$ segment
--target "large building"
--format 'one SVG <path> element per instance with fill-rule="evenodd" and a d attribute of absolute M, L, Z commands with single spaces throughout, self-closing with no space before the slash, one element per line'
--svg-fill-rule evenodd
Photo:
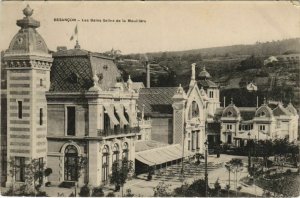
<path fill-rule="evenodd" d="M 78 40 L 74 49 L 67 49 L 60 46 L 57 51 L 51 54 L 41 35 L 37 32 L 40 22 L 32 18 L 33 11 L 28 5 L 23 11 L 25 17 L 16 23 L 21 28 L 11 41 L 9 48 L 5 51 L 3 67 L 7 70 L 7 81 L 0 84 L 7 84 L 7 87 L 3 86 L 1 92 L 2 99 L 1 104 L 1 123 L 1 138 L 1 153 L 2 179 L 8 187 L 13 183 L 17 184 L 25 181 L 25 165 L 37 158 L 41 166 L 44 162 L 47 168 L 51 168 L 53 172 L 48 179 L 54 184 L 78 181 L 79 185 L 86 183 L 96 186 L 107 182 L 112 170 L 112 165 L 114 161 L 125 158 L 135 161 L 135 142 L 148 132 L 151 128 L 149 122 L 137 119 L 137 102 L 138 94 L 133 88 L 133 83 L 129 78 L 128 82 L 123 82 L 113 59 L 100 54 L 87 51 L 80 48 Z M 87 165 L 81 171 L 79 161 L 84 161 Z M 15 168 L 15 174 L 12 178 L 11 168 Z M 10 162 L 14 162 L 15 167 L 10 167 Z"/>
<path fill-rule="evenodd" d="M 298 138 L 298 113 L 291 103 L 284 107 L 281 103 L 275 104 L 264 103 L 259 107 L 236 107 L 233 102 L 224 108 L 220 107 L 219 86 L 212 81 L 208 72 L 204 67 L 196 77 L 195 64 L 192 64 L 190 84 L 186 87 L 151 87 L 149 82 L 146 89 L 142 83 L 132 81 L 130 75 L 126 83 L 122 78 L 113 58 L 97 53 L 82 49 L 77 41 L 73 50 L 65 47 L 58 47 L 56 52 L 50 52 L 41 35 L 37 32 L 40 22 L 32 18 L 33 11 L 28 5 L 23 11 L 25 17 L 16 22 L 20 29 L 13 38 L 7 50 L 2 54 L 1 75 L 1 179 L 8 187 L 12 184 L 22 184 L 25 180 L 25 165 L 29 163 L 34 159 L 53 171 L 48 179 L 53 184 L 69 183 L 82 185 L 86 183 L 95 186 L 106 184 L 112 171 L 112 162 L 126 158 L 136 163 L 135 169 L 141 172 L 151 166 L 163 167 L 180 161 L 185 157 L 205 152 L 205 141 L 210 147 L 221 142 L 241 147 L 247 139 L 264 139 L 287 138 L 291 142 Z M 150 75 L 149 67 L 146 81 L 150 82 Z M 81 166 L 83 160 L 85 165 Z"/>

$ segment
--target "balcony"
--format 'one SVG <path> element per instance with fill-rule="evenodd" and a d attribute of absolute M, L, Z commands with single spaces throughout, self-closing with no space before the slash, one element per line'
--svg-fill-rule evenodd
<path fill-rule="evenodd" d="M 109 129 L 98 129 L 97 132 L 98 136 L 106 137 L 110 136 L 121 135 L 131 134 L 135 134 L 140 132 L 140 127 L 131 127 L 129 128 L 125 128 Z"/>

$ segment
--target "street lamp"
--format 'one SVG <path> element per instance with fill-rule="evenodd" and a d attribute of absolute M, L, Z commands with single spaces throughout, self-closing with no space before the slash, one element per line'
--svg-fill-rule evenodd
<path fill-rule="evenodd" d="M 251 153 L 250 148 L 251 150 L 250 145 L 250 135 L 251 135 L 249 131 L 248 133 L 248 143 L 247 141 L 248 149 L 248 171 L 250 174 L 251 164 L 251 154 L 250 151 Z"/>
<path fill-rule="evenodd" d="M 205 146 L 205 194 L 206 198 L 208 194 L 208 177 L 207 166 L 207 162 L 208 148 L 208 140 L 206 140 L 205 144 L 204 142 Z"/>

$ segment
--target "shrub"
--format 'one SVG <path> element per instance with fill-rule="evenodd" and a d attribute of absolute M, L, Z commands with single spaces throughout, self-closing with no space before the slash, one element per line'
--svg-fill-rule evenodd
<path fill-rule="evenodd" d="M 287 169 L 286 172 L 287 175 L 291 175 L 292 172 L 291 169 Z"/>
<path fill-rule="evenodd" d="M 154 188 L 154 197 L 165 197 L 170 196 L 172 195 L 172 191 L 170 189 L 171 184 L 170 186 L 170 184 L 166 184 L 163 182 L 159 182 L 159 184 L 155 187 Z"/>
<path fill-rule="evenodd" d="M 80 197 L 89 197 L 90 195 L 90 189 L 87 185 L 83 185 L 85 186 L 82 186 L 79 193 Z"/>
<path fill-rule="evenodd" d="M 115 197 L 115 194 L 113 192 L 109 192 L 106 197 Z"/>
<path fill-rule="evenodd" d="M 104 195 L 103 189 L 100 187 L 95 187 L 94 189 L 93 187 L 92 195 L 90 196 L 95 197 L 103 197 Z"/>
<path fill-rule="evenodd" d="M 50 168 L 46 168 L 44 172 L 46 177 L 48 177 L 51 173 L 52 175 L 52 169 Z"/>
<path fill-rule="evenodd" d="M 132 193 L 131 189 L 127 189 L 126 192 L 127 193 L 123 196 L 126 197 L 132 197 L 136 196 Z"/>

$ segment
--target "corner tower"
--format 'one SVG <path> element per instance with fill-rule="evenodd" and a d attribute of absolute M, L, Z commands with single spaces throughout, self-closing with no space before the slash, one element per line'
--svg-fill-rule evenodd
<path fill-rule="evenodd" d="M 46 162 L 47 150 L 47 103 L 45 93 L 49 89 L 50 81 L 50 70 L 52 63 L 52 57 L 44 40 L 36 30 L 40 26 L 40 22 L 32 18 L 33 11 L 28 5 L 23 11 L 25 18 L 16 21 L 20 29 L 10 43 L 9 48 L 5 51 L 4 60 L 7 70 L 7 162 L 14 162 L 17 167 L 16 173 L 13 179 L 10 173 L 11 168 L 8 164 L 8 171 L 6 186 L 8 186 L 13 182 L 25 182 L 25 170 L 24 166 L 32 160 L 37 159 L 41 164 Z"/>
<path fill-rule="evenodd" d="M 208 107 L 207 105 L 208 115 L 211 117 L 213 117 L 216 111 L 216 109 L 220 107 L 219 95 L 219 87 L 214 82 L 210 80 L 211 78 L 211 76 L 204 67 L 203 67 L 202 71 L 199 73 L 197 81 L 198 87 L 205 90 L 208 97 Z"/>

